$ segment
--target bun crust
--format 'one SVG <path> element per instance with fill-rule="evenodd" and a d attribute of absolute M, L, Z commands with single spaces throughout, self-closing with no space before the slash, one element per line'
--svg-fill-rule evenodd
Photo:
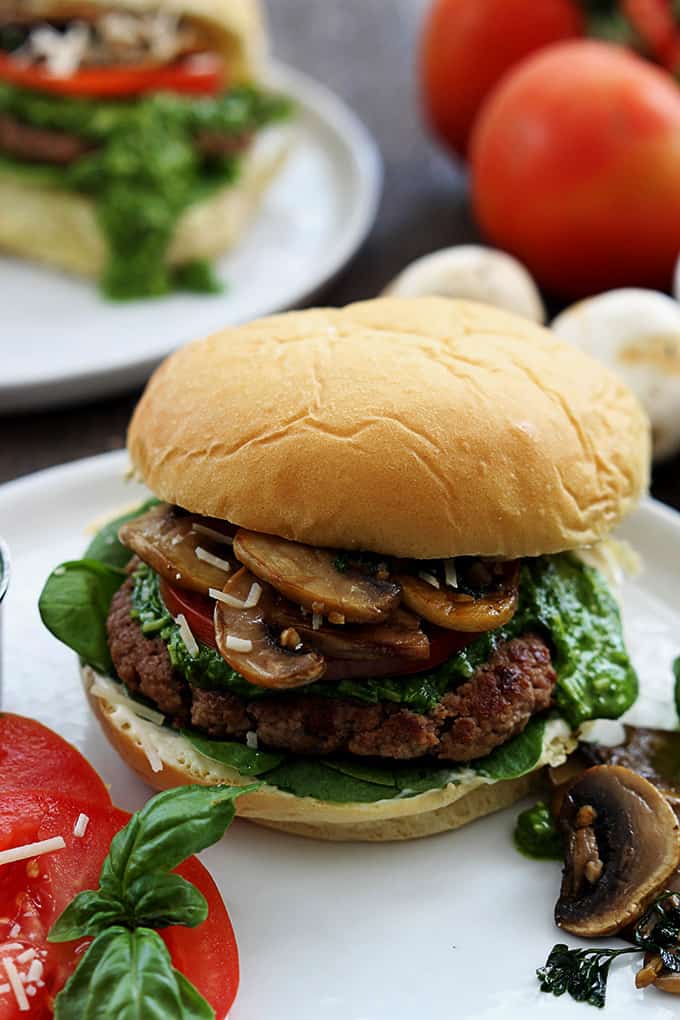
<path fill-rule="evenodd" d="M 107 257 L 107 244 L 98 224 L 94 202 L 85 196 L 32 183 L 13 173 L 0 171 L 0 249 L 23 258 L 46 263 L 71 273 L 94 278 L 101 277 Z M 244 160 L 238 183 L 224 187 L 208 198 L 189 207 L 178 222 L 168 254 L 168 262 L 172 265 L 203 258 L 211 259 L 224 253 L 238 241 L 257 209 L 265 189 L 285 158 L 288 144 L 286 128 L 276 128 L 269 136 L 260 138 Z"/>
<path fill-rule="evenodd" d="M 337 804 L 308 797 L 298 797 L 266 785 L 256 792 L 239 798 L 236 803 L 238 815 L 263 826 L 303 836 L 332 841 L 392 841 L 422 837 L 457 828 L 485 815 L 508 806 L 527 794 L 540 783 L 538 766 L 535 771 L 517 779 L 489 784 L 475 776 L 458 784 L 411 797 L 368 803 Z M 161 790 L 191 783 L 206 785 L 246 785 L 251 779 L 198 753 L 179 733 L 162 728 L 141 719 L 107 692 L 115 689 L 111 682 L 98 676 L 90 667 L 83 667 L 81 674 L 90 705 L 108 739 L 127 764 L 151 787 Z M 577 743 L 563 724 L 559 725 L 546 746 L 540 766 L 561 764 Z M 163 768 L 153 772 L 148 753 L 150 747 L 160 758 Z"/>
<path fill-rule="evenodd" d="M 127 443 L 137 471 L 156 495 L 191 511 L 228 520 L 240 526 L 320 546 L 365 549 L 392 555 L 425 558 L 459 555 L 532 556 L 593 544 L 607 534 L 636 503 L 649 481 L 649 422 L 632 392 L 606 368 L 534 323 L 488 306 L 433 297 L 409 299 L 384 298 L 337 309 L 315 309 L 284 314 L 223 331 L 174 353 L 154 374 L 133 416 Z"/>

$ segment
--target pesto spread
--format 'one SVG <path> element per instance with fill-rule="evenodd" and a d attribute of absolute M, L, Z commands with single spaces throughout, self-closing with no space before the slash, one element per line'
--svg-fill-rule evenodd
<path fill-rule="evenodd" d="M 264 126 L 289 114 L 289 101 L 253 86 L 236 87 L 216 98 L 196 97 L 158 93 L 132 101 L 108 101 L 47 95 L 0 82 L 0 114 L 7 114 L 28 125 L 74 135 L 92 144 L 92 150 L 67 166 L 52 166 L 0 156 L 0 172 L 25 173 L 26 179 L 88 195 L 95 201 L 99 224 L 108 242 L 109 256 L 101 287 L 111 298 L 122 299 L 162 295 L 174 289 L 215 290 L 216 282 L 205 263 L 192 263 L 173 271 L 166 263 L 167 250 L 180 216 L 191 205 L 237 179 L 241 157 L 236 150 L 228 154 L 203 153 L 196 140 L 203 131 L 233 138 L 238 151 L 239 144 Z"/>

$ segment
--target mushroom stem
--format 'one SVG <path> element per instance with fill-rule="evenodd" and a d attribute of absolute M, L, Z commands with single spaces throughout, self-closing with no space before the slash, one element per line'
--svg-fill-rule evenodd
<path fill-rule="evenodd" d="M 645 988 L 652 984 L 654 984 L 664 965 L 660 955 L 657 954 L 651 957 L 636 974 L 635 984 L 638 989 Z"/>

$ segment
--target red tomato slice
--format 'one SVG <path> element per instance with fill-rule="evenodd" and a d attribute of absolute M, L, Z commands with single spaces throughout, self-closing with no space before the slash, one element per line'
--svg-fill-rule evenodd
<path fill-rule="evenodd" d="M 115 833 L 129 820 L 129 814 L 113 807 L 99 806 L 50 793 L 36 792 L 8 792 L 0 796 L 0 850 L 62 835 L 66 848 L 30 859 L 0 866 L 0 959 L 3 945 L 14 961 L 27 949 L 34 948 L 42 966 L 41 980 L 44 986 L 36 982 L 30 1013 L 19 1012 L 12 992 L 0 994 L 0 1020 L 16 1020 L 26 1015 L 32 1020 L 49 1020 L 52 1014 L 49 1005 L 74 969 L 89 940 L 56 945 L 46 942 L 50 927 L 78 891 L 97 887 L 101 867 Z M 239 978 L 238 952 L 232 927 L 220 894 L 207 871 L 196 858 L 191 858 L 175 870 L 198 887 L 208 901 L 209 918 L 195 929 L 173 927 L 160 931 L 176 967 L 184 973 L 212 1005 L 219 1020 L 223 1020 L 235 999 Z M 74 837 L 73 827 L 81 811 L 90 818 L 84 837 Z M 21 973 L 27 973 L 31 961 L 16 964 Z"/>
<path fill-rule="evenodd" d="M 223 62 L 215 55 L 202 54 L 199 58 L 190 58 L 178 63 L 160 67 L 126 66 L 102 68 L 85 68 L 70 76 L 60 77 L 50 74 L 42 68 L 23 65 L 5 54 L 0 54 L 0 79 L 31 89 L 56 93 L 62 95 L 120 98 L 142 95 L 147 92 L 164 91 L 204 95 L 214 95 L 225 87 L 225 72 Z"/>
<path fill-rule="evenodd" d="M 349 661 L 328 659 L 326 679 L 331 680 L 354 677 L 408 675 L 433 669 L 476 639 L 479 635 L 453 631 L 431 626 L 428 631 L 430 642 L 430 656 L 427 660 L 407 661 L 398 657 L 382 657 L 379 662 L 355 660 Z M 168 610 L 174 617 L 181 613 L 185 615 L 188 624 L 195 637 L 203 644 L 216 649 L 213 618 L 214 604 L 208 597 L 173 586 L 161 579 L 161 595 Z"/>
<path fill-rule="evenodd" d="M 9 713 L 1 713 L 0 718 L 0 790 L 53 789 L 61 795 L 70 796 L 98 804 L 107 805 L 111 803 L 109 792 L 102 779 L 77 749 L 51 730 L 34 720 Z"/>

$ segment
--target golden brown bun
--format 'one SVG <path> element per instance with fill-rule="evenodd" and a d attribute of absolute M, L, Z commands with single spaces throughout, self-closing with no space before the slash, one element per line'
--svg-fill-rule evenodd
<path fill-rule="evenodd" d="M 638 500 L 648 482 L 649 428 L 643 410 L 627 387 L 606 368 L 527 320 L 488 306 L 439 298 L 384 298 L 337 309 L 316 309 L 280 315 L 223 331 L 174 353 L 154 374 L 134 414 L 127 441 L 135 469 L 158 497 L 199 513 L 226 519 L 247 528 L 321 546 L 368 549 L 387 554 L 424 558 L 470 554 L 510 557 L 532 556 L 592 544 L 610 531 Z"/>
<path fill-rule="evenodd" d="M 539 767 L 562 763 L 576 744 L 565 723 L 557 721 L 549 723 L 541 763 L 534 772 L 514 780 L 492 783 L 486 782 L 474 773 L 458 784 L 414 796 L 369 803 L 340 804 L 321 801 L 310 797 L 298 797 L 267 785 L 237 800 L 237 814 L 259 824 L 303 836 L 336 841 L 389 841 L 416 838 L 454 829 L 511 804 L 529 792 L 539 780 Z M 252 779 L 201 755 L 178 733 L 138 717 L 128 702 L 120 701 L 116 685 L 85 666 L 81 674 L 89 702 L 108 739 L 124 760 L 146 783 L 158 790 L 194 783 L 204 785 L 247 785 Z M 150 761 L 157 757 L 163 768 L 154 772 Z"/>
<path fill-rule="evenodd" d="M 200 24 L 215 50 L 225 56 L 234 79 L 245 79 L 255 76 L 266 50 L 266 30 L 259 0 L 11 0 L 3 6 L 3 17 L 9 21 L 13 15 L 23 18 L 77 17 L 80 11 L 99 8 L 143 12 L 160 10 L 196 21 Z"/>
<path fill-rule="evenodd" d="M 94 201 L 84 196 L 30 182 L 18 174 L 0 169 L 0 249 L 17 256 L 43 262 L 72 273 L 94 278 L 102 276 L 107 256 L 107 243 L 98 225 Z M 266 187 L 284 159 L 288 145 L 286 128 L 276 128 L 262 136 L 244 159 L 238 184 L 226 186 L 207 199 L 190 206 L 179 220 L 168 254 L 168 264 L 175 265 L 201 258 L 211 259 L 224 253 L 238 241 L 257 209 Z"/>

